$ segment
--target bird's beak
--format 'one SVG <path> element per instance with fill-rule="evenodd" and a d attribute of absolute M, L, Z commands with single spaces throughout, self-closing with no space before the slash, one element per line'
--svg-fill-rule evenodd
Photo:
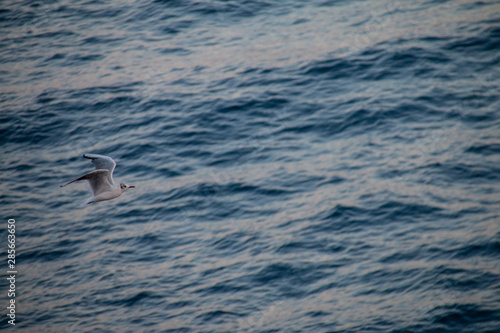
<path fill-rule="evenodd" d="M 129 186 L 129 188 L 135 188 L 135 186 Z"/>

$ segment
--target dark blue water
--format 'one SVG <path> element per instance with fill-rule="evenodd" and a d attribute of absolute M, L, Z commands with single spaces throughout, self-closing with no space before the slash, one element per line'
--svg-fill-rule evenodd
<path fill-rule="evenodd" d="M 0 328 L 19 332 L 500 332 L 500 1 L 202 1 L 23 1 L 0 4 L 0 191 L 2 274 L 0 289 L 3 310 Z M 58 186 L 93 169 L 82 153 L 98 153 L 112 156 L 117 162 L 114 180 L 137 186 L 115 200 L 79 207 L 90 194 L 87 183 Z M 7 324 L 7 218 L 16 218 L 17 260 L 16 327 Z"/>

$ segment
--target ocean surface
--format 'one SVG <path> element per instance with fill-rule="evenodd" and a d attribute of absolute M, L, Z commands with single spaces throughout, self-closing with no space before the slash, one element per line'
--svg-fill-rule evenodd
<path fill-rule="evenodd" d="M 1 330 L 12 332 L 500 332 L 500 1 L 285 0 L 43 1 L 22 0 L 0 2 L 0 268 Z M 91 193 L 84 181 L 60 189 L 60 185 L 94 169 L 83 153 L 105 154 L 116 159 L 115 181 L 137 186 L 114 200 L 81 207 Z M 16 326 L 7 323 L 7 219 L 16 220 Z"/>

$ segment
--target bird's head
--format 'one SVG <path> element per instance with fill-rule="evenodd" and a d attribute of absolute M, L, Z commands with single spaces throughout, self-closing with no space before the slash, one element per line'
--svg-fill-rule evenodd
<path fill-rule="evenodd" d="M 123 192 L 128 189 L 131 188 L 135 188 L 135 186 L 128 185 L 123 183 L 122 184 L 121 182 L 120 187 L 122 191 Z"/>

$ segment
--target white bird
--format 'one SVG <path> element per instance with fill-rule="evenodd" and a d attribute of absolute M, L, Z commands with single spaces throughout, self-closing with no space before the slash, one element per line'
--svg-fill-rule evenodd
<path fill-rule="evenodd" d="M 95 170 L 73 180 L 61 186 L 62 187 L 70 184 L 76 181 L 88 180 L 93 194 L 91 197 L 86 200 L 84 204 L 89 204 L 101 201 L 110 200 L 119 197 L 123 192 L 129 188 L 135 188 L 135 186 L 130 186 L 123 183 L 115 184 L 112 177 L 113 172 L 116 165 L 115 161 L 111 157 L 95 154 L 83 154 L 83 158 L 91 159 L 95 167 Z"/>

